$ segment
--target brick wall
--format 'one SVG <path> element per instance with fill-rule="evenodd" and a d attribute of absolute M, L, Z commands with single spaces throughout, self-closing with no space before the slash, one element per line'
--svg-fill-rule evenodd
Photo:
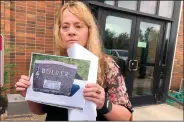
<path fill-rule="evenodd" d="M 56 12 L 61 4 L 62 4 L 61 0 L 56 1 L 6 1 L 1 1 L 1 33 L 5 38 L 6 45 L 5 47 L 6 49 L 11 46 L 15 47 L 11 53 L 7 55 L 5 55 L 5 64 L 13 64 L 13 62 L 16 66 L 15 75 L 10 78 L 10 83 L 5 86 L 9 87 L 14 86 L 15 82 L 19 79 L 22 74 L 28 75 L 29 69 L 29 65 L 31 58 L 31 52 L 45 53 L 49 54 L 53 54 L 54 50 L 54 37 L 53 31 L 54 23 Z M 15 89 L 5 91 L 4 95 L 6 93 L 10 93 L 15 92 Z"/>
<path fill-rule="evenodd" d="M 15 75 L 9 79 L 10 83 L 5 86 L 9 86 L 7 87 L 13 86 L 20 76 L 22 74 L 28 75 L 31 52 L 38 52 L 42 53 L 53 54 L 54 48 L 53 27 L 56 13 L 57 9 L 61 4 L 61 0 L 56 1 L 1 1 L 1 34 L 3 34 L 5 38 L 5 42 L 7 43 L 5 49 L 11 46 L 15 47 L 12 53 L 8 55 L 5 55 L 5 64 L 10 64 L 15 63 L 16 65 Z M 181 79 L 183 76 L 183 15 L 182 13 L 180 25 L 180 29 L 178 34 L 178 38 L 176 50 L 176 55 L 175 55 L 173 71 L 172 76 L 171 89 L 178 89 L 180 84 Z M 11 89 L 13 90 L 5 92 L 6 93 L 15 92 L 15 89 Z"/>
<path fill-rule="evenodd" d="M 174 65 L 172 74 L 171 87 L 170 89 L 175 90 L 173 89 L 178 90 L 180 88 L 180 84 L 181 80 L 184 76 L 183 67 L 183 57 L 184 53 L 183 52 L 184 48 L 183 41 L 183 33 L 184 35 L 183 26 L 183 10 L 184 6 L 183 5 L 182 10 L 180 22 L 178 36 L 175 55 L 174 61 Z"/>

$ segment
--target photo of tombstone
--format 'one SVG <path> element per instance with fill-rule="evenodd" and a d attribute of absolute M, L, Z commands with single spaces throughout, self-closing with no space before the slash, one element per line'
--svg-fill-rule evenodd
<path fill-rule="evenodd" d="M 77 69 L 78 68 L 74 65 L 69 64 L 57 61 L 47 60 L 36 60 L 34 64 L 33 75 L 33 89 L 34 91 L 46 93 L 58 95 L 70 96 L 72 87 L 76 73 Z"/>

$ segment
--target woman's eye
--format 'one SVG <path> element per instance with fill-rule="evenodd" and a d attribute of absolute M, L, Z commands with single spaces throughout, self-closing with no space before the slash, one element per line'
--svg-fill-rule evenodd
<path fill-rule="evenodd" d="M 76 28 L 79 29 L 83 27 L 81 25 L 77 25 Z"/>
<path fill-rule="evenodd" d="M 68 25 L 64 25 L 60 27 L 64 30 L 66 30 L 70 27 Z"/>
<path fill-rule="evenodd" d="M 68 28 L 68 26 L 62 26 L 62 29 L 64 29 Z"/>

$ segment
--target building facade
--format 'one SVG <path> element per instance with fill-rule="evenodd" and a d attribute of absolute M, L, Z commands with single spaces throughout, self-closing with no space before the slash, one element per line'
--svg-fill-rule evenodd
<path fill-rule="evenodd" d="M 91 10 L 95 18 L 96 18 L 102 39 L 104 52 L 114 57 L 121 68 L 121 71 L 125 78 L 128 92 L 133 105 L 140 105 L 161 103 L 166 101 L 168 90 L 173 89 L 178 90 L 180 86 L 180 83 L 183 77 L 183 20 L 181 15 L 183 14 L 183 1 L 99 1 L 92 1 L 83 1 Z M 21 1 L 1 2 L 1 34 L 4 35 L 7 48 L 10 46 L 15 46 L 14 51 L 7 55 L 5 55 L 5 63 L 16 63 L 16 74 L 10 78 L 10 83 L 6 85 L 10 87 L 18 80 L 21 74 L 28 75 L 31 52 L 45 53 L 50 54 L 54 54 L 54 43 L 53 30 L 56 12 L 60 5 L 64 4 L 64 0 L 60 1 L 27 1 L 25 2 Z M 13 90 L 5 92 L 8 93 L 16 92 Z"/>
<path fill-rule="evenodd" d="M 96 18 L 99 26 L 104 47 L 105 52 L 111 55 L 115 56 L 116 59 L 121 68 L 122 74 L 124 74 L 125 79 L 128 90 L 129 95 L 131 96 L 132 102 L 134 105 L 158 103 L 166 101 L 167 93 L 169 88 L 174 89 L 178 88 L 183 77 L 183 53 L 182 28 L 179 27 L 183 25 L 181 17 L 182 9 L 181 1 L 101 1 L 103 2 L 95 1 L 89 1 L 85 3 L 90 7 Z M 178 48 L 175 48 L 176 42 L 178 42 Z M 179 34 L 178 29 L 181 29 Z M 171 77 L 174 82 L 171 82 Z"/>

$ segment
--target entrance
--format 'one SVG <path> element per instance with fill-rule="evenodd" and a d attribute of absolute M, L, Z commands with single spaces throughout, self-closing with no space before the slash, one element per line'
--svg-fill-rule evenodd
<path fill-rule="evenodd" d="M 134 16 L 129 14 L 123 13 L 102 9 L 99 11 L 104 14 L 101 14 L 98 18 L 101 33 L 104 46 L 104 52 L 112 56 L 116 61 L 121 68 L 121 71 L 125 79 L 126 85 L 127 85 L 127 89 L 133 105 L 152 104 L 156 103 L 157 99 L 157 95 L 161 87 L 159 86 L 161 70 L 161 63 L 162 51 L 164 28 L 165 24 L 164 21 L 161 21 L 149 18 L 145 18 L 138 16 Z"/>

